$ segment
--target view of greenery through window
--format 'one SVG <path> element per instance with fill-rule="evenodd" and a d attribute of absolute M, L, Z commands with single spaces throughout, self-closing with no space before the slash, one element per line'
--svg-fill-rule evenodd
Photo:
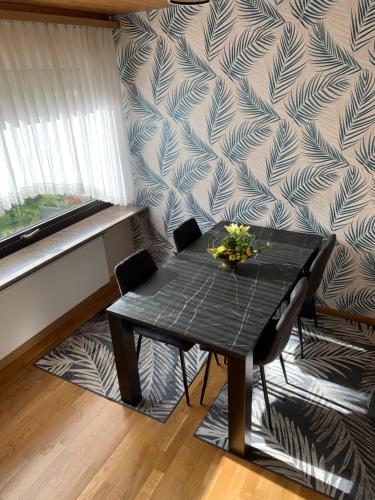
<path fill-rule="evenodd" d="M 10 209 L 0 212 L 0 239 L 8 237 L 15 233 L 19 232 L 44 221 L 62 214 L 78 206 L 91 201 L 91 198 L 65 195 L 58 195 L 53 194 L 49 195 L 40 195 L 33 198 L 27 198 L 23 204 L 13 204 Z"/>

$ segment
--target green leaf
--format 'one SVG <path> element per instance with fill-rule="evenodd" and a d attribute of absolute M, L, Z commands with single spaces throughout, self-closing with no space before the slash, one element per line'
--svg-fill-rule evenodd
<path fill-rule="evenodd" d="M 180 85 L 174 89 L 168 99 L 166 107 L 169 114 L 176 122 L 182 122 L 188 120 L 188 119 L 193 108 L 204 99 L 208 92 L 208 87 L 205 83 L 198 81 L 184 80 L 181 85 Z"/>
<path fill-rule="evenodd" d="M 281 191 L 285 199 L 293 206 L 300 205 L 304 205 L 315 195 L 322 192 L 337 180 L 337 176 L 331 169 L 325 168 L 318 168 L 311 166 L 302 169 L 296 173 L 293 173 L 285 182 L 281 188 Z"/>
<path fill-rule="evenodd" d="M 284 28 L 273 62 L 272 72 L 269 75 L 269 85 L 270 95 L 272 103 L 276 103 L 283 99 L 302 72 L 304 65 L 303 60 L 304 48 L 303 39 L 298 33 L 295 26 L 291 23 L 287 23 Z"/>
<path fill-rule="evenodd" d="M 150 42 L 155 39 L 157 35 L 151 25 L 144 20 L 142 15 L 137 14 L 133 12 L 129 12 L 120 16 L 121 27 L 123 32 L 123 36 L 126 36 L 126 38 L 136 39 L 144 41 Z"/>
<path fill-rule="evenodd" d="M 357 51 L 365 45 L 374 37 L 375 25 L 375 3 L 371 0 L 358 0 L 358 7 L 356 12 L 352 11 L 351 24 L 351 47 L 353 51 Z"/>
<path fill-rule="evenodd" d="M 303 131 L 303 137 L 302 142 L 304 147 L 304 151 L 306 155 L 316 166 L 321 167 L 334 168 L 347 167 L 349 164 L 339 151 L 328 143 L 313 123 L 307 123 Z"/>
<path fill-rule="evenodd" d="M 215 220 L 202 208 L 194 197 L 190 192 L 185 198 L 186 202 L 187 210 L 190 216 L 195 218 L 203 232 L 210 230 L 215 224 Z"/>
<path fill-rule="evenodd" d="M 332 72 L 340 76 L 357 72 L 362 69 L 361 67 L 351 54 L 343 47 L 334 42 L 332 38 L 326 30 L 323 22 L 320 22 L 315 25 L 310 33 L 310 51 L 312 63 L 324 71 Z"/>
<path fill-rule="evenodd" d="M 137 42 L 133 43 L 131 42 L 126 45 L 120 52 L 118 59 L 118 63 L 119 71 L 121 82 L 125 85 L 130 83 L 134 81 L 136 77 L 137 73 L 140 68 L 148 59 L 151 53 L 151 46 L 143 42 Z"/>
<path fill-rule="evenodd" d="M 169 89 L 175 73 L 173 69 L 173 60 L 174 58 L 172 50 L 168 47 L 164 38 L 160 37 L 157 42 L 154 59 L 151 78 L 151 87 L 154 100 L 156 104 L 160 104 Z"/>
<path fill-rule="evenodd" d="M 219 77 L 216 81 L 209 107 L 208 115 L 206 117 L 207 131 L 210 144 L 214 144 L 220 140 L 225 130 L 229 125 L 234 115 L 232 94 L 227 88 L 224 80 Z"/>
<path fill-rule="evenodd" d="M 373 312 L 375 308 L 375 296 L 373 287 L 368 288 L 362 288 L 351 291 L 346 293 L 346 295 L 340 296 L 336 301 L 337 307 L 339 310 L 355 314 L 366 315 Z"/>
<path fill-rule="evenodd" d="M 136 173 L 138 177 L 144 185 L 148 186 L 157 191 L 160 191 L 168 189 L 168 185 L 164 181 L 164 180 L 157 175 L 143 158 L 143 157 L 139 156 L 136 161 L 137 161 L 136 169 Z"/>
<path fill-rule="evenodd" d="M 353 222 L 345 236 L 348 243 L 350 245 L 358 252 L 366 252 L 373 251 L 375 247 L 375 216 L 370 216 L 370 217 L 363 219 L 360 221 L 355 223 Z"/>
<path fill-rule="evenodd" d="M 269 128 L 261 124 L 247 122 L 243 122 L 232 131 L 226 135 L 222 148 L 224 154 L 232 163 L 236 164 L 242 161 L 246 161 L 250 152 L 256 147 L 264 142 L 271 132 Z"/>
<path fill-rule="evenodd" d="M 171 180 L 176 189 L 182 193 L 186 194 L 190 193 L 194 186 L 201 180 L 206 176 L 210 169 L 210 165 L 206 162 L 201 162 L 203 161 L 189 159 L 185 162 L 179 166 L 173 174 Z"/>
<path fill-rule="evenodd" d="M 238 102 L 240 110 L 250 119 L 262 123 L 271 123 L 280 120 L 279 116 L 273 108 L 265 101 L 259 97 L 249 83 L 247 79 L 244 78 L 239 81 L 237 95 L 238 93 Z"/>
<path fill-rule="evenodd" d="M 163 176 L 166 175 L 174 164 L 178 156 L 179 152 L 179 143 L 177 135 L 172 126 L 168 120 L 164 120 L 161 132 L 160 139 L 160 145 L 158 153 L 158 160 L 159 168 L 160 172 Z"/>
<path fill-rule="evenodd" d="M 296 208 L 296 215 L 297 227 L 302 231 L 306 233 L 313 234 L 318 234 L 324 237 L 328 238 L 330 234 L 329 230 L 324 227 L 316 218 L 312 213 L 307 205 L 303 205 Z"/>
<path fill-rule="evenodd" d="M 338 246 L 336 251 L 332 255 L 323 277 L 322 284 L 322 291 L 324 299 L 335 297 L 340 292 L 352 283 L 356 268 L 354 259 L 351 257 L 347 248 L 343 246 Z"/>
<path fill-rule="evenodd" d="M 209 204 L 211 213 L 213 216 L 220 212 L 224 207 L 227 202 L 230 198 L 233 192 L 232 186 L 233 182 L 231 171 L 227 168 L 223 160 L 219 160 L 215 171 L 213 176 L 209 193 Z"/>
<path fill-rule="evenodd" d="M 149 122 L 141 120 L 143 121 L 137 121 L 130 125 L 128 132 L 129 151 L 134 158 L 137 158 L 141 154 L 146 143 L 150 141 L 157 130 L 156 126 Z"/>
<path fill-rule="evenodd" d="M 153 121 L 158 121 L 162 119 L 162 116 L 157 107 L 152 103 L 147 100 L 141 93 L 137 86 L 133 83 L 127 85 L 127 92 L 130 103 L 133 109 L 138 115 L 146 120 Z"/>
<path fill-rule="evenodd" d="M 275 39 L 275 36 L 270 32 L 262 30 L 253 31 L 248 29 L 244 31 L 231 42 L 224 52 L 224 53 L 221 63 L 221 67 L 224 73 L 230 78 L 234 80 L 247 76 L 248 72 L 252 65 L 268 51 Z"/>
<path fill-rule="evenodd" d="M 182 139 L 186 148 L 191 154 L 195 159 L 206 160 L 215 160 L 217 157 L 215 153 L 210 146 L 205 143 L 194 131 L 189 123 L 185 122 L 183 126 L 181 131 Z"/>
<path fill-rule="evenodd" d="M 341 148 L 346 149 L 354 145 L 361 137 L 364 133 L 368 131 L 375 122 L 375 79 L 369 70 L 361 72 L 358 80 L 347 104 L 344 118 L 340 118 L 340 124 L 339 139 Z"/>
<path fill-rule="evenodd" d="M 268 205 L 259 200 L 253 200 L 243 199 L 226 207 L 224 213 L 224 220 L 230 222 L 246 224 L 254 223 L 259 223 L 259 218 L 262 217 L 267 210 L 268 209 Z"/>
<path fill-rule="evenodd" d="M 274 201 L 275 198 L 268 188 L 260 181 L 255 177 L 251 171 L 247 166 L 245 162 L 238 165 L 236 174 L 237 176 L 238 185 L 239 189 L 243 192 L 251 199 L 258 199 L 265 202 Z"/>
<path fill-rule="evenodd" d="M 291 1 L 292 13 L 301 23 L 305 28 L 308 28 L 324 17 L 327 13 L 336 0 L 294 0 L 293 2 Z"/>
<path fill-rule="evenodd" d="M 368 282 L 369 284 L 373 286 L 375 282 L 375 253 L 373 252 L 365 252 L 361 257 L 360 263 L 360 267 L 362 274 L 363 280 Z"/>
<path fill-rule="evenodd" d="M 163 218 L 164 230 L 168 237 L 172 235 L 173 231 L 183 222 L 184 217 L 182 204 L 174 191 L 170 189 L 167 200 L 164 214 Z"/>
<path fill-rule="evenodd" d="M 311 121 L 318 117 L 319 113 L 329 104 L 333 102 L 343 93 L 349 88 L 349 84 L 346 80 L 338 79 L 334 76 L 324 76 L 319 74 L 314 76 L 310 81 L 304 82 L 290 98 L 286 106 L 287 111 L 290 117 L 300 124 L 306 123 Z"/>
<path fill-rule="evenodd" d="M 285 175 L 295 164 L 298 156 L 296 155 L 298 141 L 297 140 L 297 135 L 292 131 L 290 126 L 286 120 L 281 121 L 275 136 L 273 144 L 271 148 L 270 153 L 266 161 L 266 172 L 268 184 L 271 186 L 281 181 Z"/>
<path fill-rule="evenodd" d="M 195 53 L 193 51 L 189 45 L 184 37 L 180 37 L 177 42 L 177 58 L 182 69 L 188 77 L 195 78 L 202 80 L 209 80 L 215 78 L 216 75 L 209 65 Z"/>
<path fill-rule="evenodd" d="M 372 138 L 371 135 L 366 143 L 364 138 L 362 142 L 361 142 L 359 151 L 356 150 L 356 157 L 359 163 L 371 174 L 375 174 L 375 134 Z"/>
<path fill-rule="evenodd" d="M 172 7 L 165 9 L 161 11 L 160 25 L 162 29 L 172 40 L 176 40 L 182 36 L 187 32 L 189 25 L 193 17 L 200 11 L 199 7 L 195 6 L 179 6 L 177 7 Z"/>
<path fill-rule="evenodd" d="M 286 230 L 291 229 L 293 221 L 290 211 L 287 209 L 281 200 L 277 200 L 272 211 L 269 219 L 265 227 L 270 227 L 276 229 L 282 229 Z"/>
<path fill-rule="evenodd" d="M 229 34 L 232 29 L 234 23 L 233 10 L 233 5 L 231 0 L 224 0 L 220 1 L 216 1 L 210 2 L 209 9 L 209 13 L 207 18 L 207 22 L 204 28 L 204 38 L 206 55 L 209 62 L 216 57 L 220 51 Z"/>
<path fill-rule="evenodd" d="M 354 167 L 350 167 L 342 182 L 336 195 L 335 200 L 330 203 L 330 224 L 333 231 L 336 231 L 349 223 L 362 209 L 366 204 L 366 198 L 365 196 L 367 188 L 366 180 L 361 177 L 358 170 Z"/>
<path fill-rule="evenodd" d="M 279 12 L 266 0 L 238 0 L 237 3 L 240 15 L 246 22 L 247 25 L 253 26 L 257 29 L 264 29 L 275 28 L 282 25 L 285 21 Z"/>

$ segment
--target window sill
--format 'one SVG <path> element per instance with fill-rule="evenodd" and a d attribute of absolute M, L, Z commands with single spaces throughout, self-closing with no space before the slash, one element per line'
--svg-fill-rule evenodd
<path fill-rule="evenodd" d="M 131 205 L 127 206 L 113 206 L 97 213 L 85 219 L 55 233 L 0 260 L 0 290 L 4 289 L 80 246 L 101 235 L 108 229 L 137 214 L 145 210 L 145 207 Z"/>

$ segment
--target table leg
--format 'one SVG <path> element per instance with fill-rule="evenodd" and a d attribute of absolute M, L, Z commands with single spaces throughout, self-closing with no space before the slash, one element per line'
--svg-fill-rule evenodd
<path fill-rule="evenodd" d="M 253 356 L 251 351 L 245 359 L 237 358 L 234 356 L 228 356 L 228 420 L 229 442 L 229 451 L 242 457 L 246 456 L 250 446 L 251 419 L 252 413 L 252 395 L 253 373 Z"/>
<path fill-rule="evenodd" d="M 119 384 L 121 399 L 126 403 L 132 405 L 136 405 L 142 398 L 138 367 L 132 324 L 108 312 L 109 322 L 115 360 Z"/>

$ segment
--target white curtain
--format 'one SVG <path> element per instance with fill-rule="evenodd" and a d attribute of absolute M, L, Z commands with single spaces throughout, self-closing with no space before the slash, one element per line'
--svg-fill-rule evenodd
<path fill-rule="evenodd" d="M 99 28 L 2 21 L 0 25 L 0 209 L 8 208 L 10 204 L 22 202 L 25 198 L 47 193 L 83 195 L 118 204 L 130 203 L 133 193 L 133 183 L 124 128 L 120 90 L 116 59 L 111 30 Z"/>

